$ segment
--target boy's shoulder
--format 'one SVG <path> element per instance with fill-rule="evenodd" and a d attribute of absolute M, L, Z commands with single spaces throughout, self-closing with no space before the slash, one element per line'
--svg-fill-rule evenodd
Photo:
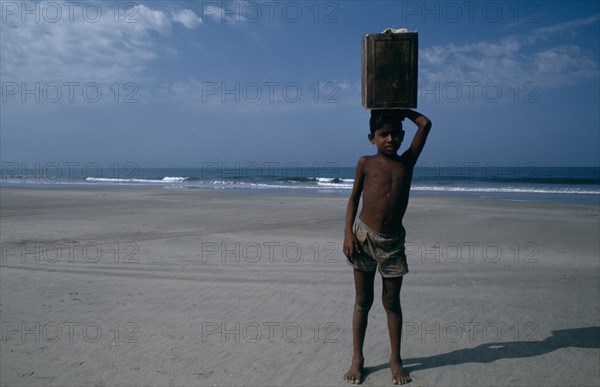
<path fill-rule="evenodd" d="M 376 162 L 378 158 L 378 155 L 364 155 L 359 158 L 357 165 L 359 168 L 363 169 L 367 168 L 373 164 L 373 162 Z"/>
<path fill-rule="evenodd" d="M 378 156 L 376 155 L 364 155 L 360 157 L 358 162 L 361 163 L 361 162 L 364 163 L 369 161 Z"/>

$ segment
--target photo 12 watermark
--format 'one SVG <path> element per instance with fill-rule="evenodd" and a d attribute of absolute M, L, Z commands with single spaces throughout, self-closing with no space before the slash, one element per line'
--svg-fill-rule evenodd
<path fill-rule="evenodd" d="M 295 24 L 302 23 L 334 24 L 340 22 L 340 7 L 339 2 L 327 1 L 228 1 L 204 1 L 200 3 L 202 23 L 219 23 L 223 24 L 246 23 L 252 24 L 261 23 L 266 23 L 270 24 L 277 23 Z"/>
<path fill-rule="evenodd" d="M 54 241 L 50 242 L 44 241 L 31 241 L 21 242 L 6 242 L 0 243 L 0 248 L 1 254 L 0 259 L 0 263 L 45 264 L 70 263 L 108 263 L 137 264 L 141 262 L 139 252 L 140 248 L 137 243 L 129 241 L 118 241 L 110 243 L 102 242 Z"/>
<path fill-rule="evenodd" d="M 440 181 L 446 181 L 459 178 L 464 181 L 473 181 L 471 182 L 484 181 L 495 182 L 501 180 L 528 180 L 542 178 L 546 172 L 536 162 L 515 163 L 509 166 L 502 166 L 495 162 L 489 162 L 467 161 L 465 162 L 436 162 L 432 163 L 420 162 L 415 166 L 413 174 L 413 181 L 420 183 L 424 183 Z"/>
<path fill-rule="evenodd" d="M 203 105 L 207 103 L 232 104 L 252 104 L 265 103 L 269 104 L 280 103 L 293 104 L 301 102 L 311 102 L 315 104 L 336 104 L 340 102 L 340 83 L 333 81 L 327 81 L 305 82 L 273 80 L 269 81 L 204 81 L 199 83 L 200 93 L 200 101 Z"/>
<path fill-rule="evenodd" d="M 493 321 L 464 321 L 460 322 L 454 321 L 447 322 L 433 321 L 424 322 L 412 321 L 406 321 L 403 325 L 402 339 L 404 343 L 408 341 L 423 343 L 431 342 L 438 343 L 444 342 L 454 344 L 459 343 L 470 344 L 478 342 L 486 343 L 497 342 L 535 341 L 540 330 L 538 323 L 534 321 L 517 321 L 506 324 Z"/>
<path fill-rule="evenodd" d="M 202 342 L 205 343 L 213 341 L 223 343 L 231 342 L 238 343 L 256 343 L 260 342 L 273 343 L 299 343 L 297 342 L 321 344 L 337 343 L 339 339 L 340 329 L 338 324 L 330 321 L 324 322 L 316 322 L 302 323 L 294 321 L 264 321 L 260 322 L 254 321 L 208 321 L 202 322 L 200 336 Z"/>
<path fill-rule="evenodd" d="M 478 102 L 493 104 L 503 102 L 529 104 L 540 103 L 539 84 L 532 81 L 510 82 L 505 82 L 489 81 L 485 82 L 479 81 L 450 81 L 448 82 L 420 82 L 418 88 L 418 98 L 420 103 L 467 103 L 472 104 Z"/>
<path fill-rule="evenodd" d="M 6 161 L 1 163 L 0 173 L 0 182 L 5 183 L 9 182 L 42 184 L 47 183 L 75 183 L 83 181 L 94 181 L 99 179 L 120 180 L 128 180 L 135 179 L 139 172 L 140 168 L 138 164 L 132 161 L 122 162 L 114 162 L 109 164 L 105 164 L 97 162 L 88 162 L 68 161 L 60 162 L 56 161 L 46 162 L 20 162 Z"/>
<path fill-rule="evenodd" d="M 261 162 L 248 162 L 244 163 L 238 162 L 229 163 L 223 162 L 212 162 L 208 161 L 200 164 L 197 178 L 204 181 L 219 180 L 224 180 L 236 182 L 243 181 L 247 181 L 280 182 L 284 180 L 310 178 L 335 178 L 339 175 L 340 168 L 338 164 L 334 162 L 329 162 L 308 164 L 304 164 L 297 162 L 285 162 L 285 163 L 273 161 Z"/>
<path fill-rule="evenodd" d="M 16 343 L 73 343 L 77 344 L 82 343 L 100 343 L 104 342 L 121 343 L 139 343 L 139 338 L 138 334 L 140 329 L 138 323 L 127 321 L 117 321 L 110 323 L 102 323 L 91 321 L 84 322 L 74 321 L 67 321 L 59 322 L 51 321 L 47 322 L 37 321 L 5 321 L 0 323 L 1 329 L 1 342 L 5 344 Z"/>
<path fill-rule="evenodd" d="M 419 22 L 425 24 L 450 24 L 463 23 L 467 24 L 488 23 L 504 23 L 509 24 L 526 23 L 530 24 L 539 22 L 541 11 L 540 3 L 535 1 L 402 1 L 401 8 L 400 21 L 404 23 L 411 22 Z"/>
<path fill-rule="evenodd" d="M 264 241 L 260 242 L 254 241 L 246 242 L 202 241 L 199 255 L 202 263 L 236 264 L 241 263 L 247 264 L 260 263 L 291 263 L 338 264 L 342 258 L 340 244 L 335 242 L 314 242 L 309 244 L 304 241 L 300 242 L 291 240 L 285 241 Z"/>
<path fill-rule="evenodd" d="M 140 7 L 137 3 L 129 1 L 122 2 L 114 1 L 105 2 L 97 1 L 2 1 L 0 4 L 0 19 L 2 23 L 16 22 L 25 23 L 69 23 L 82 22 L 95 24 L 103 20 L 108 20 L 114 23 L 139 23 L 139 17 Z"/>
<path fill-rule="evenodd" d="M 458 263 L 478 263 L 480 262 L 494 264 L 502 262 L 512 263 L 533 264 L 541 263 L 539 254 L 540 248 L 537 243 L 530 241 L 517 241 L 509 243 L 503 242 L 503 243 L 491 241 L 486 242 L 476 241 L 418 242 L 408 240 L 405 244 L 405 253 L 409 261 L 418 261 L 422 263 L 434 263 L 438 264 L 443 263 L 449 264 Z"/>
<path fill-rule="evenodd" d="M 2 103 L 38 104 L 56 104 L 60 103 L 77 104 L 93 104 L 105 102 L 116 104 L 136 104 L 140 102 L 139 95 L 140 88 L 138 83 L 130 81 L 117 81 L 110 83 L 102 83 L 94 81 L 87 82 L 75 81 L 61 81 L 41 82 L 37 81 L 29 82 L 21 82 L 3 81 L 1 84 L 1 99 Z"/>

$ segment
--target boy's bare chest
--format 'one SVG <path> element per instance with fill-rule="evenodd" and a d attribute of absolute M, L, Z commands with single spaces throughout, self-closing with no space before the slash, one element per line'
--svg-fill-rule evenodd
<path fill-rule="evenodd" d="M 374 188 L 385 190 L 385 191 L 400 190 L 410 185 L 411 175 L 403 163 L 395 163 L 392 165 L 380 165 L 366 172 L 365 183 Z"/>
<path fill-rule="evenodd" d="M 372 181 L 372 182 L 394 184 L 400 184 L 409 178 L 407 169 L 403 163 L 399 162 L 395 162 L 393 163 L 374 163 L 373 168 L 369 168 L 365 177 Z"/>

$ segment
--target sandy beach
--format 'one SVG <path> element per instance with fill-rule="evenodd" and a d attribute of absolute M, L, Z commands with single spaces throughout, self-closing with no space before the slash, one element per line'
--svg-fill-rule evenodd
<path fill-rule="evenodd" d="M 0 316 L 2 330 L 0 384 L 4 386 L 23 385 L 145 385 L 160 386 L 225 385 L 266 386 L 293 385 L 341 386 L 352 356 L 351 320 L 354 292 L 352 273 L 341 251 L 347 197 L 340 195 L 262 193 L 191 189 L 54 189 L 0 188 L 1 219 Z M 412 197 L 405 219 L 409 268 L 401 293 L 404 321 L 402 356 L 415 386 L 600 385 L 600 207 L 592 205 L 445 197 Z M 391 385 L 386 315 L 377 298 L 370 317 L 365 346 L 366 370 L 364 385 Z M 381 278 L 375 279 L 376 292 L 380 292 Z"/>

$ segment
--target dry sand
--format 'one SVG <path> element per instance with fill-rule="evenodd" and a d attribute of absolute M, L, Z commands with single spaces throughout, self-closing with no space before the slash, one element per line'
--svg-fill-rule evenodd
<path fill-rule="evenodd" d="M 287 195 L 175 189 L 0 189 L 2 259 L 0 275 L 0 317 L 2 329 L 0 376 L 2 385 L 340 385 L 351 360 L 351 316 L 354 294 L 351 271 L 341 252 L 346 197 L 330 195 Z M 401 296 L 405 321 L 402 355 L 415 385 L 600 385 L 600 223 L 598 206 L 456 198 L 412 198 L 405 220 L 410 273 L 406 276 Z M 391 380 L 385 312 L 377 299 L 371 313 L 366 342 L 366 385 L 389 385 Z"/>

